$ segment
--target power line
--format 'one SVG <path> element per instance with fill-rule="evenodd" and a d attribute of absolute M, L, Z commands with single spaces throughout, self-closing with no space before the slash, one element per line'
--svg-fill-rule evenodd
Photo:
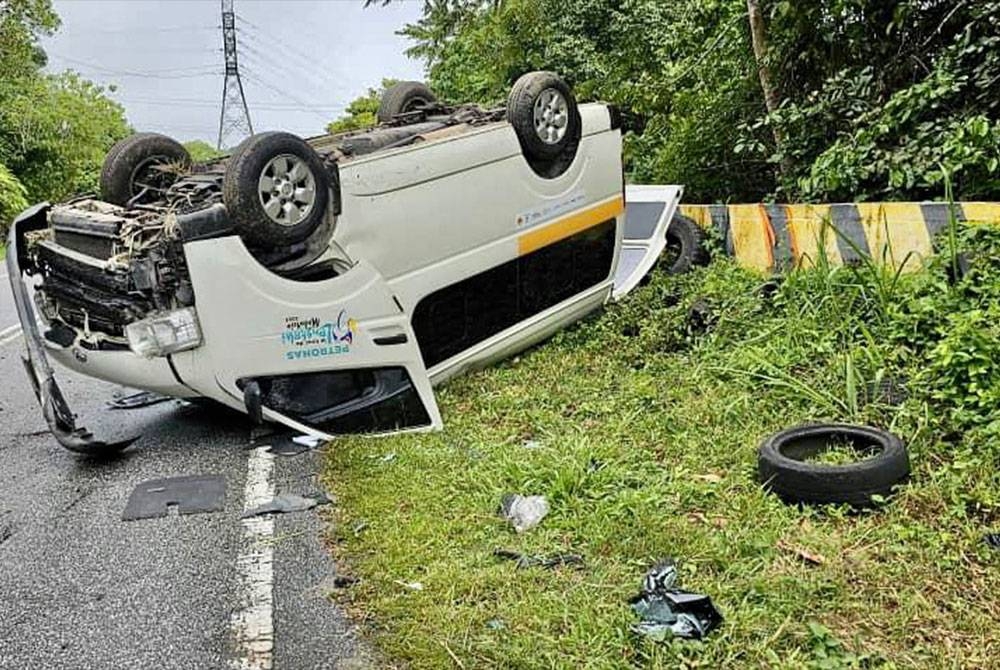
<path fill-rule="evenodd" d="M 161 70 L 138 71 L 132 70 L 122 70 L 107 68 L 97 64 L 68 57 L 54 52 L 49 52 L 61 60 L 77 65 L 101 74 L 114 76 L 162 79 L 174 79 L 193 78 L 211 74 L 220 74 L 216 68 L 209 72 L 206 68 L 218 66 L 195 66 L 184 68 L 172 68 Z M 198 72 L 190 72 L 194 70 L 201 70 Z"/>
<path fill-rule="evenodd" d="M 181 99 L 175 98 L 161 99 L 115 98 L 118 102 L 125 104 L 133 104 L 174 107 L 183 106 L 216 108 L 219 104 L 219 100 L 197 99 Z M 254 103 L 253 108 L 272 111 L 310 112 L 315 109 L 328 111 L 334 113 L 342 113 L 346 108 L 338 105 L 306 108 L 294 103 Z"/>
<path fill-rule="evenodd" d="M 176 32 L 218 31 L 219 25 L 213 26 L 172 26 L 148 28 L 146 27 L 137 28 L 133 27 L 129 28 L 110 28 L 88 29 L 86 35 L 97 34 L 123 34 L 134 35 L 140 38 L 149 34 Z M 74 34 L 71 30 L 68 34 Z"/>
<path fill-rule="evenodd" d="M 343 85 L 324 70 L 316 67 L 316 61 L 315 57 L 307 59 L 301 52 L 292 51 L 285 45 L 278 42 L 272 37 L 239 30 L 239 33 L 248 39 L 241 42 L 241 48 L 248 52 L 251 58 L 269 66 L 283 70 L 287 75 L 297 78 L 312 76 L 314 82 L 321 83 L 330 89 L 346 91 L 347 87 Z M 280 52 L 282 58 L 277 58 L 271 53 L 266 53 L 260 49 L 272 52 L 276 50 Z M 288 59 L 297 61 L 297 67 L 287 64 Z"/>
<path fill-rule="evenodd" d="M 338 89 L 344 89 L 340 86 L 328 84 L 329 80 L 324 80 L 318 77 L 314 77 L 315 71 L 302 67 L 295 68 L 281 60 L 276 60 L 243 41 L 240 46 L 244 58 L 256 68 L 262 71 L 268 72 L 283 80 L 289 80 L 304 81 L 315 88 L 323 90 Z"/>
<path fill-rule="evenodd" d="M 272 46 L 262 45 L 266 48 L 278 49 L 283 58 L 289 55 L 296 57 L 311 70 L 323 76 L 330 77 L 324 69 L 317 69 L 317 60 L 316 55 L 303 52 L 294 46 L 295 42 L 302 39 L 300 34 L 291 39 L 283 38 L 279 35 L 273 35 L 272 31 L 268 31 L 241 17 L 237 17 L 237 20 L 248 28 L 250 37 L 262 41 L 269 41 Z M 323 41 L 314 38 L 318 44 Z M 330 82 L 337 82 L 331 78 Z M 322 63 L 328 66 L 329 63 Z"/>
<path fill-rule="evenodd" d="M 247 78 L 281 96 L 289 99 L 299 104 L 303 110 L 309 111 L 326 122 L 332 120 L 318 108 L 303 101 L 294 95 L 276 86 L 271 84 L 257 76 L 253 72 L 244 70 Z"/>

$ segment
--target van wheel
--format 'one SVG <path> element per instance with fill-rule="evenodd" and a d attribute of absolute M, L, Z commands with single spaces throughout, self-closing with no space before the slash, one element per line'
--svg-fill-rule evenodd
<path fill-rule="evenodd" d="M 706 265 L 709 259 L 706 247 L 706 234 L 692 219 L 675 213 L 666 231 L 666 247 L 663 253 L 666 269 L 669 274 L 683 274 L 689 272 L 696 266 Z"/>
<path fill-rule="evenodd" d="M 380 123 L 387 123 L 391 121 L 398 115 L 412 112 L 431 105 L 436 102 L 437 98 L 429 88 L 424 83 L 412 81 L 403 81 L 395 84 L 386 89 L 381 99 L 377 113 L 377 118 Z"/>
<path fill-rule="evenodd" d="M 240 145 L 230 159 L 223 180 L 223 200 L 229 215 L 241 237 L 249 244 L 267 248 L 286 246 L 305 240 L 317 229 L 325 217 L 329 196 L 329 177 L 320 158 L 310 145 L 297 136 L 282 132 L 266 132 L 252 136 Z"/>
<path fill-rule="evenodd" d="M 568 85 L 556 73 L 540 71 L 525 74 L 516 81 L 509 94 L 507 108 L 507 120 L 514 128 L 526 157 L 530 160 L 548 161 L 559 157 L 579 140 L 581 123 L 576 101 Z"/>
<path fill-rule="evenodd" d="M 140 196 L 135 202 L 141 203 L 153 201 L 166 191 L 191 164 L 191 157 L 185 148 L 174 139 L 158 133 L 137 133 L 116 143 L 105 157 L 100 176 L 100 186 L 101 198 L 108 202 L 123 206 Z"/>

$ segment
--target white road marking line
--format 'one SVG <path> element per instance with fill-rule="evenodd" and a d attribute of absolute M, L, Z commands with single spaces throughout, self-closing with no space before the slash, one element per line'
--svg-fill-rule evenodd
<path fill-rule="evenodd" d="M 236 641 L 237 657 L 229 661 L 232 670 L 271 670 L 273 666 L 273 548 L 274 520 L 272 514 L 242 519 L 244 532 L 243 547 L 236 560 L 237 575 L 242 587 L 242 606 L 232 614 L 231 629 Z M 250 451 L 244 495 L 244 511 L 248 511 L 273 499 L 275 491 L 273 478 L 274 456 L 265 445 Z"/>
<path fill-rule="evenodd" d="M 18 339 L 21 335 L 21 328 L 19 324 L 15 324 L 0 331 L 0 347 Z"/>

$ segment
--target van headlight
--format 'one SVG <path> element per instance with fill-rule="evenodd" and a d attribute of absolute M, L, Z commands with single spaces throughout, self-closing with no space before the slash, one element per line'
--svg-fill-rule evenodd
<path fill-rule="evenodd" d="M 196 312 L 192 306 L 153 316 L 124 326 L 131 350 L 141 356 L 148 358 L 167 355 L 176 352 L 194 348 L 200 345 L 202 341 L 201 331 Z"/>

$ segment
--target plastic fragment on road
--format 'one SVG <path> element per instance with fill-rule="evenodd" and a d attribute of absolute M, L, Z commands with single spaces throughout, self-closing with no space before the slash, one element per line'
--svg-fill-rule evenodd
<path fill-rule="evenodd" d="M 671 559 L 666 559 L 653 566 L 645 576 L 641 593 L 629 602 L 641 620 L 632 626 L 633 631 L 655 641 L 662 641 L 675 637 L 686 639 L 700 639 L 704 637 L 721 623 L 723 618 L 708 596 L 686 591 L 676 588 L 677 572 L 676 563 Z"/>
<path fill-rule="evenodd" d="M 248 448 L 254 448 L 268 446 L 268 452 L 276 455 L 287 456 L 295 456 L 318 448 L 323 441 L 320 437 L 314 435 L 280 432 L 266 434 L 253 439 Z"/>
<path fill-rule="evenodd" d="M 584 563 L 583 556 L 576 554 L 558 554 L 550 556 L 534 555 L 527 555 L 515 551 L 503 549 L 497 549 L 493 552 L 495 557 L 513 561 L 518 569 L 523 569 L 537 566 L 551 569 L 563 565 L 567 566 L 582 567 Z"/>
<path fill-rule="evenodd" d="M 331 502 L 330 498 L 322 493 L 312 498 L 290 493 L 277 495 L 271 500 L 242 514 L 242 519 L 272 513 L 283 513 L 305 511 Z"/>
<path fill-rule="evenodd" d="M 516 532 L 522 533 L 538 525 L 549 512 L 549 505 L 544 496 L 522 496 L 518 494 L 505 494 L 501 500 L 499 514 L 513 525 Z"/>
<path fill-rule="evenodd" d="M 162 517 L 167 515 L 171 508 L 175 508 L 178 514 L 188 514 L 214 512 L 223 510 L 225 501 L 225 478 L 220 475 L 196 475 L 150 480 L 140 483 L 131 493 L 121 518 L 126 521 Z"/>
<path fill-rule="evenodd" d="M 173 398 L 149 391 L 139 391 L 134 393 L 125 395 L 117 394 L 105 404 L 111 409 L 118 410 L 137 409 L 146 407 L 172 400 Z"/>

